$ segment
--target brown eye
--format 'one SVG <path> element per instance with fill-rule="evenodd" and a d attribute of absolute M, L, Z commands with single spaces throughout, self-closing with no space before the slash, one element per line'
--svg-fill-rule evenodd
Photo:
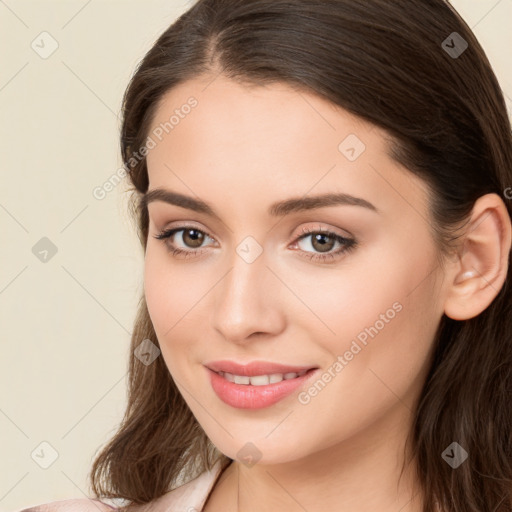
<path fill-rule="evenodd" d="M 313 261 L 323 262 L 334 261 L 355 248 L 357 244 L 356 240 L 352 238 L 347 238 L 338 234 L 321 228 L 317 229 L 306 228 L 302 230 L 304 234 L 297 240 L 296 244 L 300 250 L 301 254 Z"/>
<path fill-rule="evenodd" d="M 317 233 L 312 236 L 312 240 L 311 244 L 314 249 L 320 252 L 329 252 L 335 245 L 336 241 L 333 237 L 323 233 Z"/>
<path fill-rule="evenodd" d="M 153 236 L 157 239 L 164 241 L 170 251 L 174 254 L 187 254 L 188 257 L 198 253 L 203 248 L 203 244 L 207 238 L 208 239 L 213 240 L 209 234 L 192 226 L 186 226 L 162 231 L 159 235 Z"/>
<path fill-rule="evenodd" d="M 205 238 L 204 233 L 196 229 L 184 229 L 182 237 L 184 243 L 188 246 L 192 248 L 196 248 L 201 246 Z"/>

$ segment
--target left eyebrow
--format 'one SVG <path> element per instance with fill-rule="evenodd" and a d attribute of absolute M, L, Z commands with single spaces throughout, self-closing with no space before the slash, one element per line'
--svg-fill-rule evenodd
<path fill-rule="evenodd" d="M 284 216 L 296 212 L 321 208 L 324 207 L 345 205 L 362 207 L 378 213 L 379 211 L 374 205 L 365 199 L 348 194 L 342 193 L 327 193 L 322 195 L 308 196 L 300 198 L 294 198 L 274 203 L 269 207 L 269 214 L 273 216 Z"/>
<path fill-rule="evenodd" d="M 327 193 L 321 195 L 293 198 L 273 203 L 268 210 L 269 215 L 276 217 L 282 217 L 297 212 L 316 209 L 325 207 L 345 205 L 362 207 L 378 213 L 380 212 L 373 204 L 362 198 L 343 193 Z M 210 205 L 205 201 L 162 188 L 156 188 L 145 193 L 140 200 L 140 204 L 142 208 L 147 208 L 148 204 L 155 201 L 159 201 L 174 205 L 208 215 L 216 218 L 220 221 L 220 217 Z"/>

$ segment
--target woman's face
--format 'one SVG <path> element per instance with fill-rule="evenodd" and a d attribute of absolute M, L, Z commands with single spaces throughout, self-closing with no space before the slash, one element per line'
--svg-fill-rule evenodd
<path fill-rule="evenodd" d="M 148 308 L 166 365 L 190 408 L 212 442 L 230 458 L 260 458 L 260 464 L 291 461 L 364 438 L 367 448 L 383 441 L 382 429 L 404 432 L 427 372 L 433 339 L 443 311 L 444 283 L 436 254 L 429 217 L 427 189 L 423 182 L 388 157 L 383 131 L 316 96 L 296 91 L 282 83 L 249 89 L 221 76 L 191 80 L 171 90 L 159 105 L 148 139 L 149 192 L 161 189 L 191 198 L 180 206 L 156 199 L 148 203 L 150 220 L 145 265 L 145 291 Z M 207 369 L 220 360 L 244 365 L 256 361 L 315 370 L 291 383 L 277 368 L 253 368 L 253 375 L 274 375 L 270 380 L 254 379 L 248 387 L 243 378 L 234 382 Z M 345 201 L 316 203 L 316 198 L 328 194 L 345 195 Z M 167 239 L 154 238 L 165 230 L 179 229 Z M 210 211 L 193 207 L 196 200 L 209 204 Z"/>

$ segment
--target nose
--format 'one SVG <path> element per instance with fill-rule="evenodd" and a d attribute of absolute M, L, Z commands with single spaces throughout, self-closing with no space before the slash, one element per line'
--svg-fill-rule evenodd
<path fill-rule="evenodd" d="M 265 336 L 272 338 L 277 335 L 284 329 L 285 321 L 283 286 L 279 280 L 267 266 L 267 261 L 263 252 L 256 260 L 250 263 L 246 261 L 236 253 L 230 261 L 232 265 L 230 270 L 216 287 L 214 297 L 214 313 L 213 317 L 214 327 L 224 339 L 237 343 L 245 343 Z"/>

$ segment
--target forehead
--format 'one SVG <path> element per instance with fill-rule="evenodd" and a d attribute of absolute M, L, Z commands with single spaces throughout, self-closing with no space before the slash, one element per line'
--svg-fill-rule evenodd
<path fill-rule="evenodd" d="M 424 184 L 388 156 L 388 138 L 386 132 L 315 94 L 297 90 L 284 83 L 248 87 L 222 76 L 214 77 L 201 77 L 181 84 L 166 93 L 160 101 L 151 125 L 149 136 L 155 140 L 155 146 L 147 155 L 150 188 L 167 187 L 204 197 L 225 195 L 231 191 L 237 194 L 241 205 L 248 205 L 257 195 L 269 204 L 285 197 L 333 191 L 363 196 L 376 205 L 396 202 L 400 191 L 412 200 L 425 200 Z"/>
<path fill-rule="evenodd" d="M 242 85 L 221 75 L 215 78 L 201 77 L 180 84 L 166 93 L 161 99 L 153 119 L 150 132 L 160 131 L 158 139 L 172 134 L 175 143 L 191 136 L 201 144 L 201 151 L 218 147 L 217 142 L 224 141 L 227 148 L 249 150 L 259 143 L 265 143 L 265 150 L 277 153 L 291 147 L 294 154 L 311 151 L 314 147 L 337 155 L 338 145 L 345 134 L 353 133 L 377 149 L 385 150 L 385 142 L 380 129 L 319 96 L 310 92 L 300 91 L 285 83 L 255 86 Z M 260 159 L 266 155 L 260 154 Z"/>

